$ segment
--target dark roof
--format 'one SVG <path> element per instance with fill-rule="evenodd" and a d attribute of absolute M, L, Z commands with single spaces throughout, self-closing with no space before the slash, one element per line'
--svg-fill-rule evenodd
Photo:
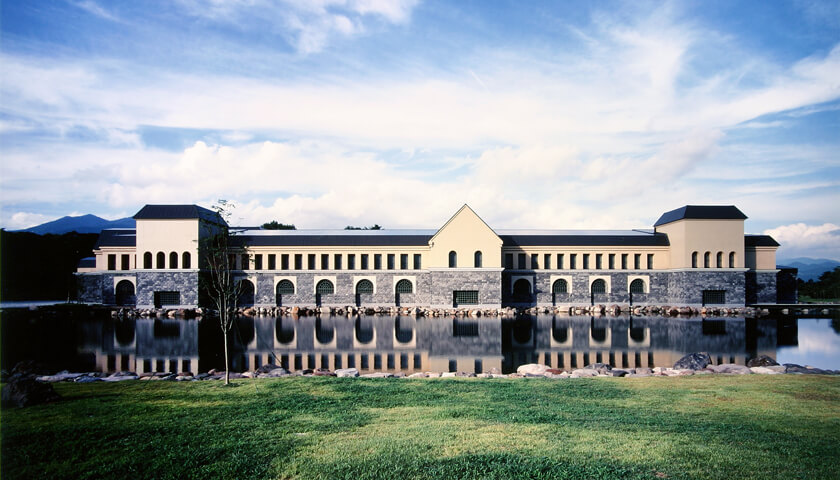
<path fill-rule="evenodd" d="M 768 235 L 745 235 L 745 247 L 778 247 L 781 245 L 774 239 Z"/>
<path fill-rule="evenodd" d="M 80 259 L 78 263 L 77 268 L 95 268 L 96 266 L 96 262 L 95 257 L 87 257 Z"/>
<path fill-rule="evenodd" d="M 625 234 L 614 232 L 607 234 L 557 234 L 553 235 L 513 234 L 500 234 L 504 246 L 618 246 L 669 246 L 669 240 L 666 234 L 657 233 L 641 234 L 636 230 Z"/>
<path fill-rule="evenodd" d="M 101 231 L 101 232 L 93 249 L 97 249 L 104 246 L 111 247 L 125 247 L 136 246 L 136 229 L 107 229 Z"/>
<path fill-rule="evenodd" d="M 734 219 L 743 220 L 747 218 L 737 207 L 731 205 L 727 206 L 710 206 L 686 205 L 686 206 L 664 213 L 654 225 L 655 227 L 676 221 L 686 219 L 708 219 L 717 220 Z"/>
<path fill-rule="evenodd" d="M 223 220 L 217 212 L 195 205 L 146 205 L 133 217 L 135 220 L 164 219 L 200 219 L 223 224 Z"/>
<path fill-rule="evenodd" d="M 232 236 L 232 244 L 239 246 L 339 246 L 426 246 L 433 235 L 429 234 L 408 234 L 374 235 L 315 234 L 309 235 L 302 231 L 294 235 L 254 235 L 244 234 Z"/>

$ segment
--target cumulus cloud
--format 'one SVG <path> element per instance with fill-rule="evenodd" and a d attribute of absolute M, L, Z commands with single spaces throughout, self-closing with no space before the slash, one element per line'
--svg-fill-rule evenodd
<path fill-rule="evenodd" d="M 3 227 L 12 230 L 24 229 L 44 223 L 53 219 L 44 214 L 28 212 L 15 212 L 9 217 L 9 221 Z"/>
<path fill-rule="evenodd" d="M 821 225 L 810 225 L 803 223 L 784 225 L 763 232 L 774 237 L 781 245 L 777 255 L 786 258 L 801 256 L 828 258 L 840 260 L 840 226 L 832 223 L 825 223 Z"/>

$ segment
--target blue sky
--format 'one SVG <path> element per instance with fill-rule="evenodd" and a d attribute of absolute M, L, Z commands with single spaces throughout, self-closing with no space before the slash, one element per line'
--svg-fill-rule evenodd
<path fill-rule="evenodd" d="M 390 228 L 437 228 L 465 202 L 495 228 L 649 228 L 662 212 L 688 204 L 736 204 L 748 217 L 747 232 L 773 234 L 783 245 L 779 256 L 840 257 L 840 1 L 562 2 L 318 0 L 202 0 L 111 2 L 91 0 L 42 1 L 3 1 L 0 10 L 0 227 L 22 228 L 70 214 L 92 213 L 109 219 L 132 215 L 146 203 L 197 203 L 208 207 L 221 197 L 236 202 L 235 223 L 258 224 L 272 219 L 311 229 L 376 224 Z"/>

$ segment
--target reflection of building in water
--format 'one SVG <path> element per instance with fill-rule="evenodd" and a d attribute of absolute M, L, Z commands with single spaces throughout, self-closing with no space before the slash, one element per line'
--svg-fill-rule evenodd
<path fill-rule="evenodd" d="M 133 371 L 139 374 L 150 372 L 198 372 L 198 320 L 144 319 L 128 319 L 102 323 L 102 335 L 98 336 L 96 344 L 88 344 L 85 349 L 94 355 L 97 369 L 104 372 L 123 371 Z"/>

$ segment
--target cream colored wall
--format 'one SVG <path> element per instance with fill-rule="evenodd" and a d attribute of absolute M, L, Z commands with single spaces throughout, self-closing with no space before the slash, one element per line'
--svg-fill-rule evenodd
<path fill-rule="evenodd" d="M 487 226 L 476 213 L 465 204 L 435 235 L 430 241 L 429 262 L 428 268 L 449 268 L 449 253 L 454 250 L 457 255 L 457 268 L 474 268 L 474 255 L 476 251 L 482 251 L 482 268 L 501 268 L 501 253 L 502 241 L 494 231 Z"/>
<path fill-rule="evenodd" d="M 698 268 L 703 268 L 703 259 L 705 252 L 711 252 L 710 268 L 715 268 L 715 259 L 717 252 L 723 252 L 723 267 L 728 268 L 729 253 L 734 251 L 736 255 L 735 268 L 744 268 L 744 220 L 709 220 L 688 219 L 657 227 L 657 231 L 668 234 L 671 247 L 671 268 L 692 268 L 692 252 L 698 252 Z"/>
<path fill-rule="evenodd" d="M 776 270 L 776 253 L 777 247 L 748 247 L 745 251 L 746 268 L 757 270 Z"/>
<path fill-rule="evenodd" d="M 136 220 L 136 249 L 139 265 L 143 267 L 143 256 L 145 252 L 151 252 L 155 263 L 157 252 L 164 252 L 166 259 L 166 268 L 169 268 L 169 256 L 172 251 L 177 252 L 179 256 L 179 268 L 183 252 L 189 252 L 191 256 L 193 269 L 198 265 L 198 249 L 199 221 L 195 219 L 181 219 L 177 220 Z"/>
<path fill-rule="evenodd" d="M 276 270 L 281 270 L 282 264 L 281 255 L 289 254 L 289 270 L 294 270 L 294 254 L 302 254 L 302 270 L 308 270 L 308 254 L 315 254 L 315 270 L 323 270 L 321 263 L 321 254 L 329 255 L 328 271 L 335 269 L 335 254 L 342 254 L 342 263 L 341 270 L 348 270 L 348 254 L 355 254 L 355 270 L 361 270 L 361 255 L 366 253 L 369 257 L 369 265 L 367 270 L 374 270 L 374 255 L 378 254 L 382 255 L 382 270 L 388 270 L 387 254 L 395 254 L 394 271 L 402 270 L 400 266 L 400 254 L 408 254 L 408 270 L 414 270 L 414 254 L 421 254 L 421 269 L 428 268 L 427 264 L 429 252 L 429 247 L 425 246 L 415 247 L 372 247 L 362 248 L 349 246 L 345 247 L 292 247 L 257 246 L 246 248 L 242 253 L 248 252 L 250 262 L 249 269 L 253 269 L 255 265 L 255 255 L 259 254 L 263 256 L 262 261 L 262 270 L 268 270 L 268 255 L 272 254 L 276 256 Z M 237 262 L 241 262 L 241 258 L 237 258 Z"/>
<path fill-rule="evenodd" d="M 670 253 L 667 247 L 638 247 L 633 249 L 606 247 L 584 247 L 566 246 L 562 247 L 546 246 L 531 246 L 527 247 L 503 247 L 500 259 L 503 263 L 504 254 L 513 254 L 513 268 L 518 270 L 518 254 L 526 253 L 526 269 L 530 269 L 532 254 L 538 254 L 538 269 L 545 269 L 543 256 L 547 253 L 552 255 L 550 270 L 557 270 L 557 254 L 564 254 L 564 270 L 570 270 L 570 254 L 577 254 L 576 270 L 583 270 L 583 254 L 590 254 L 589 270 L 596 270 L 596 255 L 602 254 L 602 270 L 609 270 L 609 254 L 615 254 L 615 270 L 621 270 L 621 254 L 628 254 L 627 267 L 628 271 L 634 269 L 634 254 L 641 254 L 640 269 L 648 269 L 647 260 L 647 254 L 653 254 L 653 269 L 665 269 L 670 268 Z"/>
<path fill-rule="evenodd" d="M 124 254 L 129 254 L 129 269 L 136 269 L 136 260 L 135 249 L 132 247 L 103 247 L 100 249 L 94 251 L 96 262 L 96 266 L 95 270 L 108 270 L 108 255 L 112 254 L 116 255 L 116 270 L 121 270 L 122 263 L 120 258 Z M 77 271 L 91 271 L 91 269 L 80 270 Z"/>

